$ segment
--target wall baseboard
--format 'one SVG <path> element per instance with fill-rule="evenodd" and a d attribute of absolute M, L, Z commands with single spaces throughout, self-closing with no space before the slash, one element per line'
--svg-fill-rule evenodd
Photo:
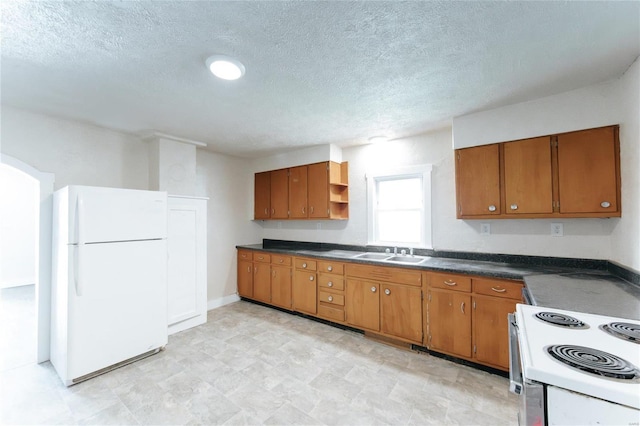
<path fill-rule="evenodd" d="M 212 310 L 226 305 L 240 300 L 240 297 L 236 294 L 232 294 L 234 295 L 225 296 L 221 298 L 210 300 L 208 300 L 207 305 L 207 311 Z"/>

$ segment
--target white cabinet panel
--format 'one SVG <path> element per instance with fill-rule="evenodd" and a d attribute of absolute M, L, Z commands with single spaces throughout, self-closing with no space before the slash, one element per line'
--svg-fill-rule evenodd
<path fill-rule="evenodd" d="M 169 335 L 177 332 L 206 322 L 207 291 L 206 248 L 207 226 L 206 216 L 207 212 L 206 199 L 190 198 L 169 196 L 168 223 L 168 313 Z"/>

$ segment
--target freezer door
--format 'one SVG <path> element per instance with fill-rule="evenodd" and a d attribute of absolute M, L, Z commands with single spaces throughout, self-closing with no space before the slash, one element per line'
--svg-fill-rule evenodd
<path fill-rule="evenodd" d="M 166 240 L 95 244 L 69 247 L 69 255 L 75 267 L 70 272 L 69 295 L 67 380 L 77 378 L 165 345 L 167 341 L 167 279 Z"/>
<path fill-rule="evenodd" d="M 167 192 L 134 190 L 111 188 L 76 186 L 69 186 L 69 243 L 87 243 L 125 241 L 166 238 L 167 230 Z"/>

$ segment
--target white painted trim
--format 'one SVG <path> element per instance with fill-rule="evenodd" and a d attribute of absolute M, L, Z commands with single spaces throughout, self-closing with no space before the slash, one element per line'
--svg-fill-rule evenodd
<path fill-rule="evenodd" d="M 37 362 L 40 363 L 49 360 L 50 356 L 51 298 L 52 238 L 52 200 L 55 178 L 53 173 L 42 172 L 23 162 L 4 153 L 0 158 L 1 163 L 10 166 L 23 172 L 39 181 L 40 202 L 39 223 L 39 245 L 36 260 L 38 275 L 35 285 L 37 317 Z"/>
<path fill-rule="evenodd" d="M 166 139 L 178 142 L 183 143 L 194 145 L 198 147 L 206 147 L 208 144 L 201 142 L 179 137 L 174 136 L 159 132 L 150 132 L 140 135 L 140 138 L 145 141 L 158 138 Z"/>
<path fill-rule="evenodd" d="M 207 306 L 207 311 L 211 310 L 236 302 L 240 300 L 240 297 L 236 294 L 232 294 L 234 295 L 225 296 L 221 298 L 210 300 L 208 301 Z"/>
<path fill-rule="evenodd" d="M 373 205 L 375 196 L 375 181 L 377 178 L 409 176 L 415 176 L 422 175 L 423 187 L 423 197 L 424 203 L 423 216 L 422 220 L 424 225 L 422 230 L 421 243 L 415 247 L 429 249 L 433 248 L 432 239 L 432 206 L 431 173 L 434 167 L 430 164 L 423 164 L 382 170 L 373 172 L 368 172 L 365 174 L 367 189 L 367 231 L 368 229 L 367 239 L 369 245 L 379 245 L 380 243 L 372 239 L 375 234 L 374 213 Z"/>
<path fill-rule="evenodd" d="M 209 200 L 209 197 L 190 196 L 182 195 L 177 195 L 169 194 L 168 197 L 171 198 L 193 199 L 198 200 Z"/>

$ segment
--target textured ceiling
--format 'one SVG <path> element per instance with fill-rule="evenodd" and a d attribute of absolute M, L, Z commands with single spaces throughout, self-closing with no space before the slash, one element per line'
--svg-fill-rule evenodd
<path fill-rule="evenodd" d="M 250 157 L 311 145 L 333 143 L 343 146 L 364 142 L 371 136 L 384 134 L 392 138 L 419 133 L 441 125 L 455 116 L 566 91 L 620 76 L 640 53 L 640 2 L 301 2 L 297 1 L 225 2 L 177 1 L 3 1 L 1 6 L 1 95 L 3 104 L 134 133 L 152 130 L 207 143 L 210 150 Z M 234 82 L 218 80 L 205 69 L 204 60 L 213 53 L 232 55 L 243 62 L 247 70 L 244 78 Z"/>

